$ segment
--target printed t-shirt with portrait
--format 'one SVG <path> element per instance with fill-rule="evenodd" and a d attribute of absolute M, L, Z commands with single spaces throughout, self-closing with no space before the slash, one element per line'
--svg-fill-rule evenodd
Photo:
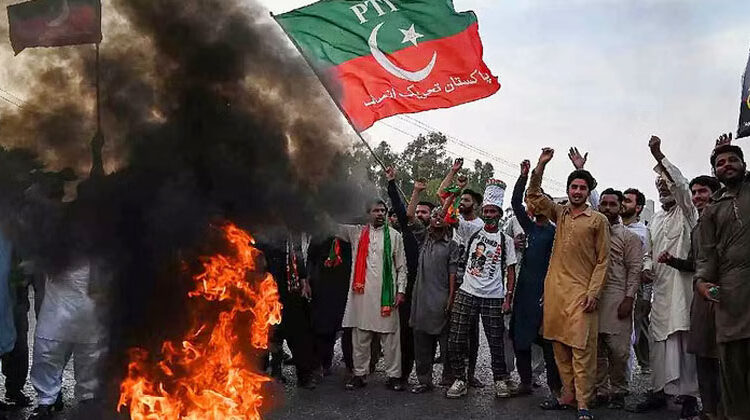
<path fill-rule="evenodd" d="M 493 233 L 488 232 L 482 228 L 470 241 L 464 276 L 460 289 L 474 296 L 485 298 L 505 298 L 505 291 L 503 267 L 509 267 L 517 263 L 513 239 L 500 231 Z M 505 262 L 502 260 L 504 250 Z"/>

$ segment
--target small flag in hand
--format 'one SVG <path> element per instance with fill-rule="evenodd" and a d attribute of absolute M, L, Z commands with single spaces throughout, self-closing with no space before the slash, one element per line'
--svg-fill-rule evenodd
<path fill-rule="evenodd" d="M 34 0 L 26 2 L 8 6 L 9 29 L 11 44 L 16 55 L 26 48 L 31 47 L 49 47 L 93 43 L 98 43 L 102 41 L 101 26 L 101 5 L 99 0 Z"/>

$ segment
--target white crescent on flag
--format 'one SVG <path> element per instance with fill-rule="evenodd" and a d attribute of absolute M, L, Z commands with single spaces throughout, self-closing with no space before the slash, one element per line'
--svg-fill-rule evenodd
<path fill-rule="evenodd" d="M 437 52 L 433 52 L 433 57 L 428 65 L 422 69 L 417 71 L 409 71 L 399 67 L 389 60 L 385 53 L 379 49 L 378 45 L 377 36 L 380 29 L 386 22 L 382 22 L 373 29 L 368 42 L 371 52 L 378 64 L 391 74 L 402 79 L 414 82 L 419 82 L 426 79 L 431 73 L 435 65 L 437 58 Z"/>

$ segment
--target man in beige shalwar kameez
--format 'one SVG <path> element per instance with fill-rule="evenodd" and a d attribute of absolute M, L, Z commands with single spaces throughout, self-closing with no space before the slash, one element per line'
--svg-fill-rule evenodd
<path fill-rule="evenodd" d="M 587 408 L 593 393 L 596 376 L 598 321 L 597 304 L 608 267 L 610 241 L 609 224 L 605 216 L 595 211 L 586 204 L 590 191 L 596 187 L 594 178 L 586 170 L 576 170 L 568 177 L 568 205 L 558 205 L 542 193 L 541 185 L 544 168 L 554 155 L 553 149 L 545 148 L 532 175 L 527 193 L 527 199 L 537 212 L 546 216 L 558 226 L 548 272 L 545 282 L 543 336 L 554 343 L 555 357 L 564 388 L 561 400 L 550 400 L 541 406 L 546 409 L 558 409 L 577 400 L 579 420 L 594 419 Z"/>

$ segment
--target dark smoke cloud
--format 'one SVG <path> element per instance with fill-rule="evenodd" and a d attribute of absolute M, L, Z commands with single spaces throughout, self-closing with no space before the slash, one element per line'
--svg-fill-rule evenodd
<path fill-rule="evenodd" d="M 61 269 L 80 256 L 104 261 L 115 270 L 118 286 L 113 305 L 115 313 L 115 365 L 121 368 L 123 349 L 133 345 L 155 346 L 166 338 L 180 337 L 185 320 L 185 295 L 190 285 L 191 265 L 200 255 L 217 251 L 210 225 L 229 220 L 260 234 L 280 226 L 317 233 L 324 226 L 328 214 L 340 217 L 361 213 L 362 198 L 375 190 L 340 160 L 353 138 L 317 80 L 260 6 L 249 0 L 114 0 L 104 3 L 104 41 L 101 47 L 101 86 L 106 178 L 81 181 L 74 202 L 60 203 L 62 181 L 72 179 L 72 172 L 84 180 L 91 165 L 89 142 L 94 135 L 94 46 L 27 50 L 18 59 L 27 66 L 4 70 L 2 77 L 24 87 L 25 105 L 0 109 L 0 165 L 6 165 L 0 172 L 0 223 L 24 254 L 49 272 Z"/>

